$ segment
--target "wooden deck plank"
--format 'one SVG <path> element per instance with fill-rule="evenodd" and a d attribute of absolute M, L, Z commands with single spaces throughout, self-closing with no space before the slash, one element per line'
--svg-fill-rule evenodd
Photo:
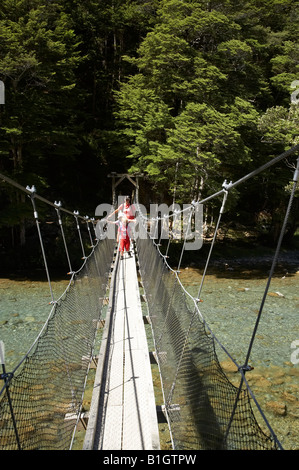
<path fill-rule="evenodd" d="M 110 368 L 108 384 L 109 384 L 106 388 L 106 392 L 108 396 L 108 405 L 123 405 L 123 371 L 124 349 L 123 341 L 124 337 L 124 321 L 123 317 L 124 315 L 123 310 L 124 312 L 123 292 L 118 292 L 117 305 L 114 321 L 113 331 L 111 339 L 111 343 L 110 347 L 111 353 L 109 368 Z"/>
<path fill-rule="evenodd" d="M 103 435 L 101 447 L 102 449 L 111 450 L 122 450 L 122 427 L 121 422 L 122 424 L 123 406 L 121 405 L 112 405 L 110 404 L 107 408 L 105 419 L 105 431 Z M 115 426 L 115 423 L 119 423 L 119 426 Z"/>
<path fill-rule="evenodd" d="M 152 429 L 153 418 L 156 419 L 156 411 L 151 372 L 149 362 L 149 354 L 147 348 L 147 342 L 142 313 L 140 297 L 135 294 L 139 289 L 135 265 L 135 261 L 131 259 L 126 261 L 126 299 L 125 340 L 125 362 L 124 385 L 124 396 L 123 449 L 129 450 L 136 449 L 140 450 L 145 449 L 152 449 L 157 446 L 158 438 L 158 431 Z M 132 275 L 132 269 L 135 269 L 135 275 Z"/>
<path fill-rule="evenodd" d="M 122 450 L 123 414 L 123 373 L 124 351 L 124 316 L 125 302 L 121 271 L 118 272 L 116 280 L 117 284 L 115 304 L 116 306 L 114 314 L 111 337 L 109 349 L 108 372 L 105 388 L 105 396 L 106 400 L 104 416 L 104 425 L 102 428 L 102 435 L 100 448 L 112 450 Z"/>
<path fill-rule="evenodd" d="M 124 390 L 123 434 L 123 449 L 129 450 L 136 449 L 134 450 L 153 449 L 155 446 L 155 437 L 152 432 L 151 428 L 152 424 L 150 412 L 149 388 L 145 378 L 146 363 L 147 359 L 142 351 L 138 350 L 128 351 L 127 349 L 125 363 Z"/>
<path fill-rule="evenodd" d="M 153 385 L 152 381 L 150 361 L 140 299 L 135 256 L 128 258 L 125 254 L 125 259 L 119 261 L 115 287 L 114 310 L 111 316 L 112 320 L 111 331 L 108 350 L 110 355 L 107 361 L 107 381 L 100 386 L 105 387 L 104 402 L 100 404 L 101 411 L 99 415 L 96 444 L 93 448 L 107 450 L 156 450 L 160 449 L 158 426 Z"/>

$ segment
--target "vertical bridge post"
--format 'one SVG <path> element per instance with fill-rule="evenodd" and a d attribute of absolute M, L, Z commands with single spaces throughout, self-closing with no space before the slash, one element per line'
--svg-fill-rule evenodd
<path fill-rule="evenodd" d="M 115 172 L 112 172 L 107 176 L 112 178 L 112 203 L 115 207 L 116 203 L 116 189 L 123 180 L 127 179 L 132 183 L 135 188 L 136 199 L 138 200 L 139 194 L 139 178 L 143 176 L 143 174 L 141 174 L 131 175 L 126 173 L 122 174 L 119 174 Z M 117 182 L 116 178 L 118 178 Z M 134 179 L 135 177 L 136 181 Z"/>

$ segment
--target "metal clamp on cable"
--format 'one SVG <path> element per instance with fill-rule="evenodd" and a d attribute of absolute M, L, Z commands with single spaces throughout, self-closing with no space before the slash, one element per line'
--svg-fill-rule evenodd
<path fill-rule="evenodd" d="M 36 189 L 34 185 L 30 188 L 27 184 L 26 190 L 30 192 L 31 194 L 29 195 L 31 199 L 34 211 L 34 217 L 36 220 L 37 222 L 38 218 L 38 213 L 36 209 L 36 206 L 34 198 L 36 193 Z"/>
<path fill-rule="evenodd" d="M 12 373 L 5 373 L 7 372 L 0 374 L 0 379 L 4 380 L 6 382 L 11 380 L 14 376 L 14 374 Z"/>
<path fill-rule="evenodd" d="M 26 190 L 30 192 L 32 196 L 33 195 L 36 193 L 36 189 L 34 185 L 30 188 L 27 184 L 26 189 Z"/>
<path fill-rule="evenodd" d="M 57 214 L 58 218 L 58 222 L 61 227 L 62 225 L 62 221 L 60 212 L 60 208 L 62 205 L 60 201 L 57 203 L 55 200 L 54 204 Z"/>
<path fill-rule="evenodd" d="M 231 180 L 230 183 L 227 183 L 227 180 L 225 180 L 222 185 L 223 188 L 227 191 L 229 190 L 233 183 L 232 182 Z"/>
<path fill-rule="evenodd" d="M 248 371 L 250 371 L 254 369 L 255 368 L 249 365 L 242 365 L 244 366 L 240 366 L 238 369 L 238 371 L 243 371 L 244 373 Z"/>

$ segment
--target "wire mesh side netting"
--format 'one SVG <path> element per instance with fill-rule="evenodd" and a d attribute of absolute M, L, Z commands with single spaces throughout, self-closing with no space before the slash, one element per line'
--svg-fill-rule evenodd
<path fill-rule="evenodd" d="M 178 450 L 208 450 L 216 449 L 241 450 L 276 449 L 277 445 L 270 432 L 266 435 L 256 421 L 250 402 L 250 395 L 246 387 L 242 387 L 241 392 L 230 382 L 220 366 L 215 350 L 215 340 L 207 331 L 203 320 L 195 310 L 194 303 L 185 293 L 174 272 L 170 270 L 149 237 L 138 237 L 137 246 L 141 277 L 146 294 L 157 356 L 158 358 L 167 414 L 172 436 L 174 448 Z"/>
<path fill-rule="evenodd" d="M 0 449 L 5 450 L 62 450 L 69 449 L 77 420 L 80 413 L 86 377 L 92 356 L 97 325 L 102 316 L 104 299 L 114 250 L 115 241 L 106 238 L 99 242 L 80 270 L 75 273 L 65 293 L 54 305 L 48 320 L 41 334 L 21 365 L 17 369 L 9 382 L 8 393 L 0 380 L 2 392 L 0 399 Z M 15 424 L 12 418 L 10 406 L 12 407 Z"/>

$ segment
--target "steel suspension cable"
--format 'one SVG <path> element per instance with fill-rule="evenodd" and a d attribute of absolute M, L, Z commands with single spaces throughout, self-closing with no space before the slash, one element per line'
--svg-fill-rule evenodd
<path fill-rule="evenodd" d="M 251 368 L 248 364 L 253 345 L 261 318 L 262 313 L 266 298 L 268 292 L 275 268 L 286 228 L 294 197 L 299 177 L 299 157 L 297 160 L 297 166 L 294 174 L 293 181 L 293 186 L 281 230 L 277 245 L 273 259 L 265 290 L 263 296 L 254 328 L 251 338 L 246 357 L 244 365 L 239 368 L 239 370 L 241 373 L 241 379 L 237 395 L 234 406 L 227 429 L 225 435 L 225 439 L 227 439 L 233 420 L 236 410 L 237 403 L 239 398 L 245 377 L 245 372 L 251 370 Z M 277 441 L 277 442 L 281 448 L 281 444 Z"/>
<path fill-rule="evenodd" d="M 30 196 L 33 207 L 34 212 L 34 216 L 38 233 L 41 248 L 45 269 L 46 273 L 50 290 L 51 297 L 52 299 L 52 303 L 56 303 L 55 302 L 52 286 L 48 268 L 47 260 L 46 258 L 42 237 L 39 222 L 38 212 L 37 211 L 35 201 L 36 190 L 34 186 L 31 188 L 27 187 L 26 189 L 30 191 Z"/>
<path fill-rule="evenodd" d="M 33 187 L 35 190 L 34 185 L 31 189 L 28 185 L 26 188 L 10 178 L 0 173 L 0 180 L 6 182 L 20 190 L 26 193 L 30 196 L 31 196 Z M 55 203 L 53 203 L 45 198 L 41 196 L 37 193 L 35 191 L 35 199 L 37 199 L 55 208 Z M 70 215 L 75 215 L 70 211 L 63 207 L 59 208 Z M 78 218 L 80 218 L 84 221 L 84 217 L 78 215 Z"/>
<path fill-rule="evenodd" d="M 69 254 L 68 250 L 65 236 L 62 221 L 61 215 L 60 212 L 61 204 L 60 200 L 57 204 L 56 200 L 54 204 L 57 207 L 55 207 L 56 209 L 58 218 L 58 222 L 60 227 L 61 232 L 65 250 L 69 267 L 69 273 L 70 275 L 73 271 L 72 268 Z"/>
<path fill-rule="evenodd" d="M 251 369 L 248 363 L 253 344 L 266 297 L 276 264 L 282 241 L 284 235 L 298 180 L 299 170 L 299 157 L 297 160 L 297 165 L 293 180 L 293 186 L 287 210 L 285 216 L 273 261 L 267 284 L 258 316 L 251 339 L 244 366 L 238 367 L 241 376 L 241 380 L 234 406 L 227 429 L 225 434 L 224 441 L 226 441 L 230 430 L 244 380 L 251 396 L 253 396 L 253 394 L 245 378 L 245 372 Z M 226 181 L 223 185 L 223 189 L 205 199 L 199 202 L 202 204 L 215 197 L 224 193 L 224 197 L 212 243 L 206 264 L 204 273 L 200 287 L 197 300 L 199 299 L 203 283 L 213 247 L 216 238 L 217 232 L 226 201 L 228 192 L 231 189 L 260 173 L 295 152 L 299 149 L 299 144 L 273 159 L 234 183 L 227 184 Z M 255 396 L 254 400 L 278 447 L 278 448 L 282 449 L 282 447 L 256 400 Z M 170 403 L 175 384 L 175 380 L 174 380 L 166 403 Z M 182 260 L 183 249 L 182 250 L 179 263 L 179 268 Z M 192 316 L 188 331 L 190 331 L 193 317 Z M 177 367 L 176 377 L 178 372 L 179 366 Z M 162 257 L 161 253 L 158 246 L 157 247 Z M 183 355 L 183 351 L 181 354 L 181 360 Z M 163 257 L 166 264 L 169 264 L 165 261 L 165 257 Z M 226 349 L 220 344 L 224 350 Z"/>
<path fill-rule="evenodd" d="M 197 300 L 200 301 L 200 297 L 203 285 L 208 267 L 210 260 L 213 248 L 216 240 L 217 234 L 221 219 L 225 206 L 228 194 L 228 191 L 225 190 L 222 205 L 219 214 L 218 220 L 215 229 L 213 238 L 208 255 L 205 266 L 202 278 L 197 297 Z"/>
<path fill-rule="evenodd" d="M 286 228 L 292 206 L 295 193 L 299 177 L 299 157 L 297 160 L 297 166 L 294 174 L 293 181 L 293 186 L 289 200 L 285 216 L 278 241 L 271 267 L 267 283 L 262 300 L 255 326 L 249 346 L 244 366 L 247 367 L 248 363 L 256 333 L 260 320 L 266 298 L 272 278 L 275 268 Z"/>

